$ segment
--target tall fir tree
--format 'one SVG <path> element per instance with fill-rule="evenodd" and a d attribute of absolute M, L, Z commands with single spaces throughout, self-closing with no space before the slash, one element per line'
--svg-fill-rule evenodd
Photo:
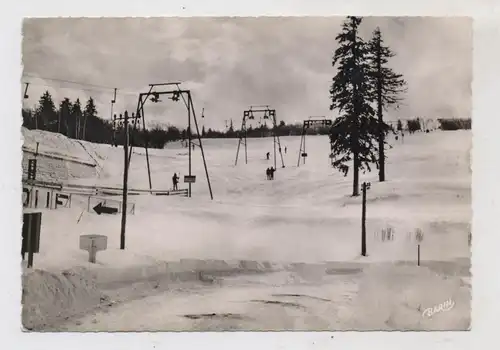
<path fill-rule="evenodd" d="M 385 148 L 386 142 L 385 140 L 390 128 L 383 120 L 383 111 L 391 107 L 398 108 L 401 100 L 401 96 L 406 90 L 407 84 L 402 75 L 394 72 L 388 65 L 389 59 L 395 56 L 391 49 L 387 46 L 384 43 L 380 29 L 376 28 L 368 45 L 369 55 L 370 75 L 375 92 L 375 100 L 377 108 L 377 116 L 380 128 L 378 138 L 378 149 L 379 181 L 384 182 L 386 177 L 385 168 Z"/>
<path fill-rule="evenodd" d="M 34 114 L 35 118 L 35 128 L 45 130 L 56 132 L 58 127 L 58 114 L 54 102 L 50 93 L 47 91 L 40 97 L 39 102 Z"/>
<path fill-rule="evenodd" d="M 69 136 L 69 120 L 71 119 L 72 105 L 72 104 L 69 98 L 64 98 L 64 100 L 60 103 L 59 108 L 59 122 L 61 125 L 59 129 L 64 135 Z"/>
<path fill-rule="evenodd" d="M 90 97 L 87 102 L 85 108 L 83 112 L 83 124 L 82 139 L 86 141 L 86 138 L 87 128 L 88 122 L 90 126 L 94 125 L 95 120 L 97 117 L 97 109 L 95 105 L 95 103 L 92 97 Z"/>
<path fill-rule="evenodd" d="M 81 121 L 83 113 L 82 112 L 81 104 L 79 98 L 78 98 L 73 105 L 72 108 L 71 112 L 70 127 L 74 132 L 74 138 L 76 139 L 80 139 L 81 137 Z"/>
<path fill-rule="evenodd" d="M 334 53 L 332 65 L 338 69 L 330 89 L 331 104 L 330 110 L 338 110 L 339 116 L 334 122 L 330 131 L 332 165 L 347 176 L 349 169 L 348 163 L 352 161 L 353 177 L 352 196 L 359 196 L 359 170 L 371 171 L 370 163 L 377 163 L 377 143 L 379 127 L 371 101 L 373 101 L 374 92 L 369 78 L 370 68 L 367 60 L 369 53 L 368 45 L 357 34 L 363 18 L 350 16 L 342 25 L 342 29 L 335 39 L 338 43 L 338 47 Z"/>

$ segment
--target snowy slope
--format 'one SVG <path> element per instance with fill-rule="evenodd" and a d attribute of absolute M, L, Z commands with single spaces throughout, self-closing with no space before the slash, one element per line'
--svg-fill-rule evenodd
<path fill-rule="evenodd" d="M 416 258 L 416 243 L 408 239 L 408 234 L 418 228 L 423 229 L 422 260 L 434 266 L 410 270 L 411 279 L 419 288 L 406 288 L 410 294 L 399 294 L 415 300 L 406 322 L 401 321 L 407 316 L 393 313 L 366 321 L 343 318 L 341 326 L 328 318 L 320 322 L 324 327 L 357 328 L 384 327 L 467 328 L 469 287 L 464 285 L 465 271 L 453 278 L 463 266 L 440 271 L 440 261 L 468 261 L 470 252 L 467 241 L 472 213 L 471 208 L 469 153 L 472 139 L 470 131 L 419 133 L 398 141 L 392 140 L 394 148 L 388 151 L 387 182 L 378 184 L 376 172 L 363 175 L 363 181 L 372 181 L 372 187 L 368 192 L 367 223 L 369 257 L 360 257 L 360 198 L 350 198 L 352 177 L 344 177 L 329 166 L 328 137 L 312 136 L 307 137 L 307 161 L 296 168 L 300 137 L 284 137 L 281 144 L 288 149 L 285 159 L 286 169 L 278 168 L 275 181 L 265 181 L 265 169 L 273 163 L 265 160 L 265 153 L 272 150 L 272 139 L 248 139 L 248 165 L 241 151 L 238 165 L 234 166 L 237 140 L 203 140 L 215 199 L 210 201 L 199 149 L 193 151 L 193 174 L 197 175 L 192 198 L 152 196 L 133 196 L 130 200 L 136 204 L 135 214 L 127 218 L 127 250 L 119 251 L 120 217 L 87 213 L 87 198 L 74 198 L 72 208 L 43 212 L 41 251 L 35 257 L 35 267 L 56 274 L 69 267 L 82 267 L 93 271 L 96 280 L 104 284 L 152 278 L 170 272 L 174 262 L 176 271 L 193 270 L 193 266 L 180 259 L 231 261 L 268 261 L 282 267 L 290 263 L 354 262 L 362 264 L 362 274 L 341 277 L 342 284 L 352 285 L 349 310 L 366 304 L 369 299 L 361 290 L 374 290 L 377 296 L 386 293 L 402 293 L 397 276 L 406 274 L 402 261 L 414 262 Z M 83 173 L 72 180 L 94 184 L 121 186 L 124 150 L 106 145 L 84 143 L 84 147 L 68 139 L 61 141 L 58 137 L 47 141 L 46 152 L 70 153 L 99 163 L 99 176 Z M 161 150 L 150 150 L 153 188 L 170 189 L 172 172 L 187 174 L 187 150 L 172 144 Z M 430 325 L 422 320 L 418 308 L 424 303 L 441 302 L 440 297 L 433 297 L 431 286 L 442 282 L 446 295 L 456 295 L 462 304 L 455 311 L 460 313 L 459 321 Z M 78 249 L 78 236 L 91 233 L 108 235 L 108 250 L 99 253 L 97 265 L 86 263 L 87 253 Z M 135 149 L 130 169 L 130 187 L 148 188 L 144 149 Z M 91 322 L 81 329 L 97 328 L 103 330 L 126 325 L 117 322 L 111 324 Z M 159 330 L 169 326 L 158 325 L 153 319 L 145 319 L 143 328 Z M 391 227 L 394 232 L 394 241 L 380 240 L 382 230 Z M 388 280 L 384 285 L 373 283 L 371 276 L 381 276 Z M 393 297 L 390 308 L 397 310 L 404 301 Z M 376 263 L 383 272 L 367 269 L 365 263 Z M 266 322 L 246 324 L 251 328 L 265 327 Z M 449 284 L 436 274 L 449 276 L 453 283 Z M 195 302 L 182 294 L 181 299 L 189 303 Z M 324 273 L 320 285 L 330 285 L 330 280 L 323 281 Z M 313 306 L 308 314 L 320 312 Z M 281 320 L 274 325 L 279 328 L 285 321 Z M 195 328 L 190 320 L 185 327 Z M 65 143 L 65 147 L 57 147 L 58 142 Z M 205 270 L 212 269 L 205 263 Z"/>

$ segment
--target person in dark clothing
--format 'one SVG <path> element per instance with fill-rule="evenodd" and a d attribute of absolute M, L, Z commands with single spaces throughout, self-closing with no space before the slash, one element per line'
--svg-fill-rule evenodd
<path fill-rule="evenodd" d="M 269 170 L 270 174 L 270 180 L 274 180 L 274 174 L 275 170 L 272 166 Z"/>
<path fill-rule="evenodd" d="M 178 190 L 178 184 L 179 178 L 175 172 L 172 178 L 173 186 L 173 190 Z"/>
<path fill-rule="evenodd" d="M 266 176 L 267 180 L 270 180 L 270 168 L 267 168 L 266 171 Z"/>
<path fill-rule="evenodd" d="M 285 149 L 284 150 L 286 155 L 287 153 L 287 147 L 285 145 Z"/>
<path fill-rule="evenodd" d="M 266 159 L 269 160 L 270 158 L 270 152 L 267 152 L 266 155 Z"/>

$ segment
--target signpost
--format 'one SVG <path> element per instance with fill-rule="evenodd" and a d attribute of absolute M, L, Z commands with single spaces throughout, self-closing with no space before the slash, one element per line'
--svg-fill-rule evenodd
<path fill-rule="evenodd" d="M 66 206 L 71 206 L 71 195 L 60 193 L 56 193 L 55 202 L 55 209 L 57 209 L 57 206 L 63 206 L 64 203 L 59 199 L 65 199 L 66 201 Z"/>
<path fill-rule="evenodd" d="M 35 180 L 36 178 L 37 163 L 37 159 L 36 158 L 38 154 L 39 142 L 37 142 L 36 145 L 35 158 L 31 159 L 28 160 L 28 172 L 27 177 L 28 175 L 28 180 Z"/>
<path fill-rule="evenodd" d="M 24 260 L 26 251 L 28 254 L 28 262 L 27 267 L 30 268 L 33 266 L 33 254 L 39 252 L 40 242 L 40 236 L 41 222 L 42 212 L 30 212 L 23 214 L 22 241 L 22 246 L 21 251 L 22 259 Z"/>
<path fill-rule="evenodd" d="M 102 202 L 98 204 L 92 209 L 99 215 L 103 214 L 101 213 L 108 214 L 114 214 L 118 213 L 118 208 L 116 208 L 104 206 Z"/>
<path fill-rule="evenodd" d="M 101 235 L 81 235 L 79 245 L 81 250 L 85 250 L 89 252 L 89 263 L 96 263 L 96 255 L 98 251 L 102 251 L 107 249 L 107 236 Z"/>
<path fill-rule="evenodd" d="M 184 178 L 184 182 L 187 183 L 195 183 L 196 181 L 196 176 L 194 175 L 185 175 Z"/>
<path fill-rule="evenodd" d="M 29 159 L 28 162 L 28 180 L 35 180 L 36 178 L 37 160 L 38 159 Z"/>

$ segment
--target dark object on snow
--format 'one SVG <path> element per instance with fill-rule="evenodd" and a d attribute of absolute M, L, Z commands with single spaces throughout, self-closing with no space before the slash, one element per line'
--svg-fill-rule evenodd
<path fill-rule="evenodd" d="M 178 190 L 178 184 L 179 178 L 175 172 L 172 178 L 173 186 L 173 190 Z"/>
<path fill-rule="evenodd" d="M 269 160 L 270 158 L 270 152 L 267 152 L 266 155 L 266 159 Z"/>
<path fill-rule="evenodd" d="M 270 180 L 274 180 L 274 172 L 276 171 L 272 166 L 269 170 Z"/>

